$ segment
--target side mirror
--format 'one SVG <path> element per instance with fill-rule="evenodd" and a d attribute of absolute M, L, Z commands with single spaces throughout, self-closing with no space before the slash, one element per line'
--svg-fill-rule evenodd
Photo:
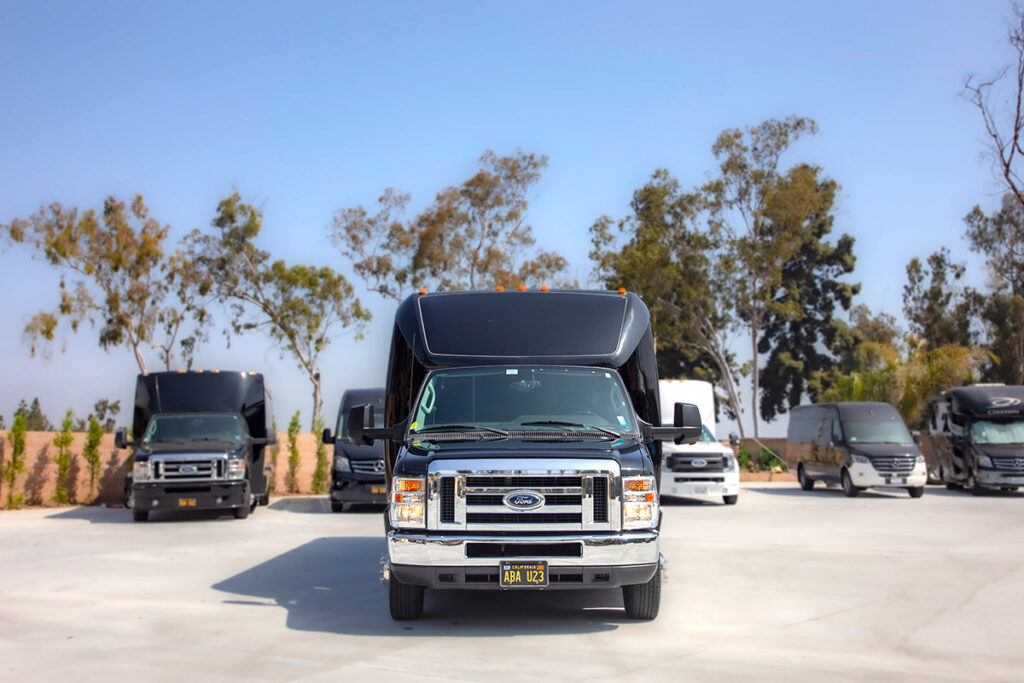
<path fill-rule="evenodd" d="M 674 407 L 674 418 L 672 427 L 650 427 L 646 436 L 655 440 L 673 440 L 675 444 L 694 443 L 699 439 L 702 431 L 702 424 L 699 411 L 696 405 L 680 403 L 676 403 Z"/>
<path fill-rule="evenodd" d="M 729 434 L 729 442 L 731 447 L 736 448 L 740 446 L 740 440 L 738 435 L 734 432 Z"/>
<path fill-rule="evenodd" d="M 349 441 L 354 445 L 372 445 L 374 439 L 366 433 L 368 429 L 372 429 L 374 422 L 374 409 L 372 404 L 364 404 L 350 409 L 347 421 L 347 428 Z"/>
<path fill-rule="evenodd" d="M 916 446 L 921 446 L 922 440 L 920 431 L 915 431 L 911 433 L 914 442 Z"/>
<path fill-rule="evenodd" d="M 322 443 L 327 444 L 334 444 L 336 441 L 336 439 L 329 428 L 324 428 L 321 438 Z"/>
<path fill-rule="evenodd" d="M 118 449 L 124 449 L 128 447 L 127 434 L 127 428 L 120 428 L 115 433 L 115 447 Z"/>

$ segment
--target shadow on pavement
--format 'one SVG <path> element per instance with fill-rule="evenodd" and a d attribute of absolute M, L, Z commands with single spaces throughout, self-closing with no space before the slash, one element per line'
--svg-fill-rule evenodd
<path fill-rule="evenodd" d="M 172 522 L 198 522 L 235 521 L 231 510 L 205 510 L 185 512 L 172 511 L 152 513 L 146 522 L 133 522 L 131 510 L 124 508 L 107 508 L 95 506 L 66 509 L 46 516 L 50 519 L 66 519 L 85 520 L 95 524 L 156 524 Z"/>
<path fill-rule="evenodd" d="M 822 498 L 845 497 L 840 486 L 825 487 L 821 483 L 817 483 L 811 491 L 803 491 L 796 483 L 791 487 L 764 487 L 745 485 L 744 489 L 753 492 L 775 496 L 802 498 Z M 910 497 L 905 489 L 895 488 L 890 490 L 869 488 L 859 492 L 858 498 L 893 499 Z M 929 495 L 930 488 L 924 495 Z"/>
<path fill-rule="evenodd" d="M 603 632 L 616 629 L 618 624 L 630 621 L 622 610 L 621 590 L 523 592 L 427 590 L 423 619 L 410 622 L 396 622 L 389 617 L 386 586 L 379 583 L 379 559 L 386 554 L 385 539 L 366 537 L 322 537 L 213 585 L 215 589 L 238 597 L 225 597 L 225 604 L 261 607 L 271 604 L 286 608 L 288 629 L 357 635 L 496 637 L 530 634 Z"/>
<path fill-rule="evenodd" d="M 685 507 L 708 506 L 721 506 L 725 507 L 721 497 L 713 498 L 682 497 L 663 495 L 660 498 L 661 505 L 669 507 Z"/>
<path fill-rule="evenodd" d="M 319 497 L 292 497 L 277 499 L 269 505 L 269 509 L 293 513 L 308 514 L 332 513 L 329 499 L 325 496 Z M 350 508 L 344 513 L 333 513 L 337 514 L 346 514 L 367 512 L 380 513 L 383 509 L 383 505 L 365 504 L 351 504 Z"/>

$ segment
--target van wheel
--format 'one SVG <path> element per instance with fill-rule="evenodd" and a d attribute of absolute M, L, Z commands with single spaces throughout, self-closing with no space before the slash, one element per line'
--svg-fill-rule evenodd
<path fill-rule="evenodd" d="M 651 620 L 657 617 L 660 606 L 661 584 L 661 568 L 659 567 L 652 578 L 644 584 L 622 586 L 624 605 L 626 614 L 630 619 Z"/>
<path fill-rule="evenodd" d="M 973 476 L 969 478 L 966 488 L 967 488 L 973 496 L 980 496 L 985 493 L 985 489 L 977 483 Z"/>
<path fill-rule="evenodd" d="M 798 465 L 798 479 L 801 489 L 805 491 L 809 491 L 813 489 L 814 485 L 814 480 L 807 475 L 802 464 Z"/>
<path fill-rule="evenodd" d="M 138 522 L 142 522 L 147 521 L 148 517 L 148 510 L 132 509 L 133 521 Z"/>
<path fill-rule="evenodd" d="M 852 480 L 847 469 L 842 469 L 841 482 L 844 495 L 851 498 L 855 497 L 859 494 L 860 490 L 859 488 L 853 485 Z"/>
<path fill-rule="evenodd" d="M 723 495 L 723 501 L 725 505 L 735 505 L 738 500 L 738 494 L 732 495 Z"/>
<path fill-rule="evenodd" d="M 922 498 L 925 488 L 926 487 L 920 486 L 922 487 L 909 487 L 907 490 L 911 498 Z"/>
<path fill-rule="evenodd" d="M 962 484 L 951 482 L 946 482 L 945 486 L 947 490 L 962 490 L 963 488 Z"/>
<path fill-rule="evenodd" d="M 392 573 L 388 581 L 389 587 L 389 606 L 391 617 L 395 620 L 414 620 L 422 617 L 425 587 L 401 583 Z"/>
<path fill-rule="evenodd" d="M 331 511 L 334 513 L 340 513 L 348 511 L 348 507 L 345 503 L 341 502 L 331 501 Z"/>

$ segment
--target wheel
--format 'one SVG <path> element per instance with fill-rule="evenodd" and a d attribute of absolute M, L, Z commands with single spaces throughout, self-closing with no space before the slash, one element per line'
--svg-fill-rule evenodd
<path fill-rule="evenodd" d="M 859 494 L 860 490 L 859 488 L 853 485 L 852 480 L 847 469 L 842 469 L 841 482 L 844 495 L 851 498 L 855 497 Z"/>
<path fill-rule="evenodd" d="M 395 620 L 414 620 L 422 617 L 425 587 L 401 583 L 392 573 L 388 581 L 389 587 L 389 606 L 391 617 Z"/>
<path fill-rule="evenodd" d="M 814 480 L 807 475 L 802 464 L 798 465 L 798 479 L 801 489 L 805 491 L 809 491 L 813 489 L 814 485 Z"/>
<path fill-rule="evenodd" d="M 977 482 L 972 475 L 968 480 L 966 487 L 970 492 L 974 496 L 982 496 L 985 492 L 984 488 L 977 483 Z"/>
<path fill-rule="evenodd" d="M 251 510 L 251 506 L 243 503 L 242 505 L 233 509 L 233 514 L 236 519 L 244 519 L 248 517 Z"/>
<path fill-rule="evenodd" d="M 132 512 L 133 520 L 136 522 L 145 522 L 148 518 L 148 510 L 133 509 Z"/>
<path fill-rule="evenodd" d="M 623 599 L 626 615 L 630 618 L 634 619 L 651 620 L 657 617 L 660 605 L 661 583 L 661 571 L 660 566 L 653 577 L 645 584 L 622 586 Z"/>
<path fill-rule="evenodd" d="M 963 488 L 962 484 L 951 482 L 946 482 L 945 486 L 947 490 L 962 490 Z"/>
<path fill-rule="evenodd" d="M 922 486 L 920 487 L 908 487 L 907 490 L 911 498 L 921 498 L 926 488 Z"/>
<path fill-rule="evenodd" d="M 331 512 L 336 513 L 347 512 L 349 508 L 345 503 L 335 501 L 331 501 Z"/>
<path fill-rule="evenodd" d="M 737 503 L 738 499 L 738 494 L 734 494 L 732 495 L 723 495 L 723 500 L 724 504 L 729 505 L 733 505 Z"/>

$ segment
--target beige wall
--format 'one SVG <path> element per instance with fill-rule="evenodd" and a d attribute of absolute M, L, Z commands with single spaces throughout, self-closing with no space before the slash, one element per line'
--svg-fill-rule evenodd
<path fill-rule="evenodd" d="M 85 439 L 85 433 L 74 433 L 70 449 L 72 460 L 69 483 L 72 502 L 82 504 L 100 503 L 121 504 L 124 484 L 125 464 L 129 451 L 115 449 L 113 434 L 105 434 L 100 446 L 101 463 L 96 492 L 90 492 L 88 466 L 81 454 Z M 25 472 L 18 476 L 15 483 L 15 491 L 24 495 L 26 505 L 55 505 L 54 498 L 57 477 L 56 448 L 53 444 L 55 432 L 26 432 Z M 300 457 L 300 464 L 297 477 L 300 493 L 307 494 L 312 492 L 312 479 L 316 464 L 316 437 L 312 434 L 299 434 L 297 441 Z M 286 479 L 288 464 L 287 434 L 282 432 L 278 434 L 276 464 L 273 452 L 268 453 L 266 465 L 274 468 L 274 492 L 279 495 L 287 492 Z M 7 462 L 10 457 L 10 444 L 7 431 L 0 430 L 0 462 Z M 0 480 L 0 510 L 7 495 L 6 483 Z M 327 447 L 328 459 L 332 448 Z"/>

